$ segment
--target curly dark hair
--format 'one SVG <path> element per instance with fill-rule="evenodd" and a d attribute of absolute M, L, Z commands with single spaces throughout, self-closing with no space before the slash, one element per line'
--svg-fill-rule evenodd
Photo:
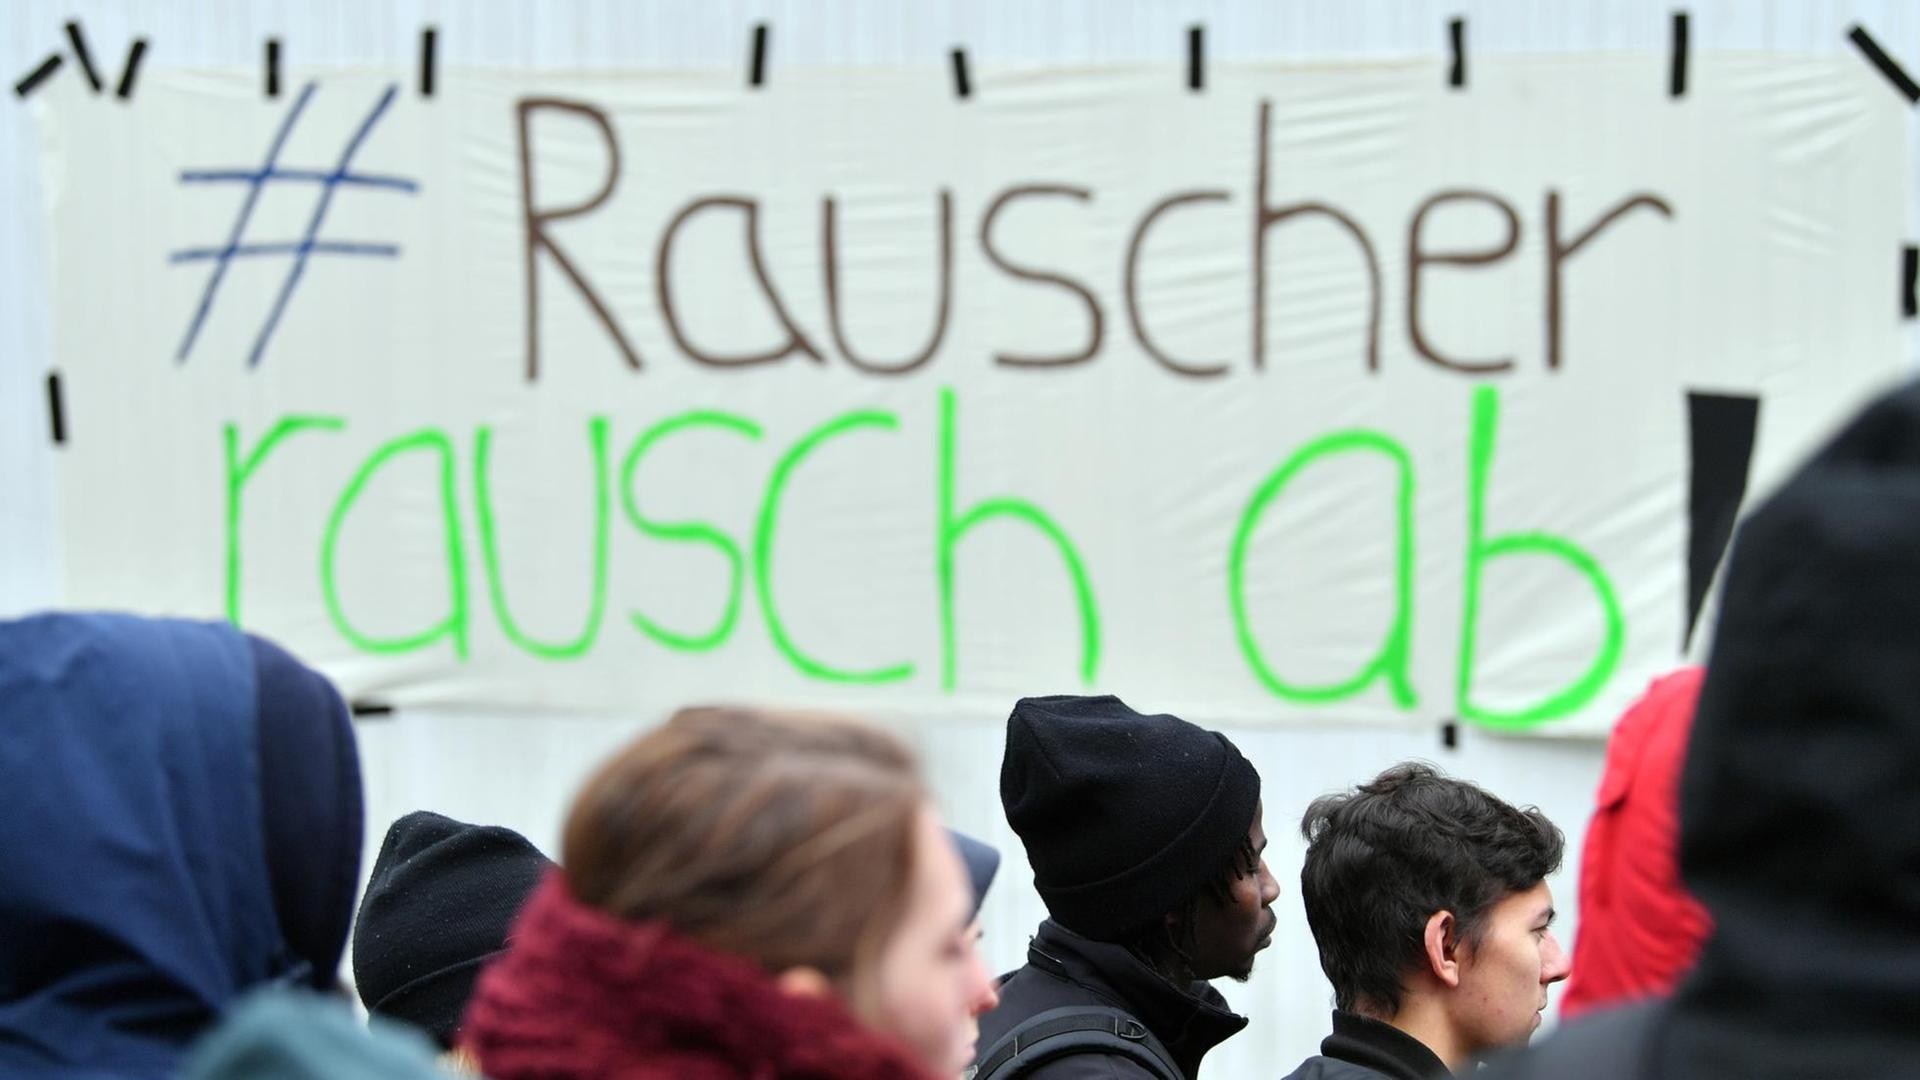
<path fill-rule="evenodd" d="M 1353 791 L 1318 798 L 1307 808 L 1300 825 L 1308 846 L 1301 875 L 1302 897 L 1323 970 L 1334 987 L 1337 1008 L 1392 1016 L 1402 1007 L 1402 976 L 1420 962 L 1426 925 L 1434 912 L 1452 912 L 1461 939 L 1474 946 L 1482 940 L 1489 910 L 1506 896 L 1532 888 L 1561 865 L 1564 834 L 1535 807 L 1515 808 L 1469 782 L 1448 777 L 1429 765 L 1411 762 L 1395 765 Z"/>

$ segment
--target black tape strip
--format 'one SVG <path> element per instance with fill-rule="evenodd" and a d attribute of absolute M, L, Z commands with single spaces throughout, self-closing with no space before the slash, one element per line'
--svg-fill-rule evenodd
<path fill-rule="evenodd" d="M 423 29 L 421 36 L 420 75 L 420 94 L 424 97 L 432 97 L 434 92 L 437 38 L 437 28 L 430 26 Z"/>
<path fill-rule="evenodd" d="M 265 95 L 270 98 L 278 98 L 280 90 L 280 40 L 270 37 L 265 43 Z"/>
<path fill-rule="evenodd" d="M 1749 477 L 1760 403 L 1759 397 L 1687 392 L 1691 450 L 1689 508 L 1687 607 L 1683 642 L 1690 644 L 1712 578 L 1728 547 Z"/>
<path fill-rule="evenodd" d="M 1458 725 L 1456 721 L 1450 719 L 1443 722 L 1441 729 L 1441 738 L 1442 746 L 1448 750 L 1454 750 L 1458 748 L 1459 738 Z"/>
<path fill-rule="evenodd" d="M 1188 29 L 1188 84 L 1190 90 L 1197 92 L 1204 89 L 1204 26 L 1196 24 Z"/>
<path fill-rule="evenodd" d="M 1449 78 L 1449 85 L 1456 88 L 1463 88 L 1466 84 L 1465 19 L 1460 17 L 1454 17 L 1449 24 L 1449 32 L 1452 55 L 1452 63 Z"/>
<path fill-rule="evenodd" d="M 148 46 L 147 38 L 138 38 L 131 45 L 116 91 L 116 96 L 123 100 L 130 99 L 133 90 L 138 69 Z"/>
<path fill-rule="evenodd" d="M 1672 44 L 1670 78 L 1670 96 L 1674 98 L 1684 97 L 1686 90 L 1689 54 L 1689 14 L 1684 11 L 1675 11 L 1672 16 Z"/>
<path fill-rule="evenodd" d="M 956 48 L 951 52 L 955 95 L 963 100 L 970 97 L 971 90 L 966 53 L 964 49 Z"/>
<path fill-rule="evenodd" d="M 1903 249 L 1903 261 L 1901 295 L 1902 312 L 1905 317 L 1911 319 L 1920 314 L 1920 248 L 1908 243 Z"/>
<path fill-rule="evenodd" d="M 357 700 L 350 703 L 349 707 L 351 716 L 355 718 L 383 717 L 392 715 L 395 711 L 392 705 L 380 702 Z"/>
<path fill-rule="evenodd" d="M 769 29 L 767 24 L 761 23 L 754 26 L 750 65 L 749 85 L 757 87 L 764 85 L 766 56 L 768 41 Z"/>
<path fill-rule="evenodd" d="M 1861 25 L 1855 24 L 1849 31 L 1848 37 L 1870 62 L 1912 103 L 1920 103 L 1920 86 L 1878 44 Z"/>
<path fill-rule="evenodd" d="M 104 88 L 99 75 L 93 64 L 83 31 L 78 21 L 74 20 L 65 23 L 65 30 L 75 55 L 84 75 L 96 95 Z"/>
<path fill-rule="evenodd" d="M 62 383 L 60 374 L 56 371 L 48 373 L 46 384 L 47 388 L 51 440 L 56 445 L 64 445 L 66 441 L 66 429 Z"/>
<path fill-rule="evenodd" d="M 24 98 L 33 92 L 47 79 L 59 69 L 64 59 L 57 53 L 49 56 L 33 71 L 16 83 L 14 89 L 17 97 Z"/>

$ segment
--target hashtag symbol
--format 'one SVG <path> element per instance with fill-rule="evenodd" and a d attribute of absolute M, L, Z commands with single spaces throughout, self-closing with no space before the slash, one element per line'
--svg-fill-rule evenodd
<path fill-rule="evenodd" d="M 352 172 L 352 161 L 397 94 L 397 84 L 390 84 L 352 136 L 332 170 L 282 168 L 278 160 L 288 138 L 315 91 L 315 83 L 306 83 L 274 138 L 260 169 L 188 170 L 179 174 L 182 184 L 243 183 L 249 187 L 225 246 L 183 249 L 169 254 L 169 263 L 212 261 L 213 269 L 176 356 L 177 363 L 187 360 L 230 266 L 236 258 L 275 256 L 292 258 L 291 266 L 249 354 L 249 367 L 257 366 L 312 255 L 335 255 L 392 258 L 399 254 L 398 245 L 320 240 L 319 236 L 336 190 L 344 185 L 418 193 L 416 181 L 398 177 Z M 319 185 L 319 196 L 302 239 L 294 242 L 244 243 L 247 226 L 264 187 L 270 183 L 310 183 Z"/>

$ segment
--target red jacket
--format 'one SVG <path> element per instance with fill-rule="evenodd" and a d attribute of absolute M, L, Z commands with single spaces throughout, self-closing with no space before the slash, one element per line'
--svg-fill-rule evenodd
<path fill-rule="evenodd" d="M 1659 679 L 1619 718 L 1610 741 L 1596 808 L 1585 839 L 1579 886 L 1579 923 L 1569 983 L 1560 1006 L 1564 1018 L 1637 998 L 1667 994 L 1691 967 L 1711 926 L 1707 911 L 1683 888 L 1678 871 L 1678 784 L 1704 671 L 1692 666 Z"/>
<path fill-rule="evenodd" d="M 508 951 L 481 976 L 464 1021 L 463 1041 L 476 1055 L 485 1076 L 498 1080 L 932 1080 L 904 1048 L 864 1028 L 838 1002 L 789 996 L 757 964 L 698 945 L 659 923 L 630 923 L 573 900 L 557 872 L 540 887 L 517 922 Z"/>

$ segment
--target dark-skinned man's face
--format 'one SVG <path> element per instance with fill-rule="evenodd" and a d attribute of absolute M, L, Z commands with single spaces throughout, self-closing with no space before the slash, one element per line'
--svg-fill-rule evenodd
<path fill-rule="evenodd" d="M 1267 841 L 1264 830 L 1262 808 L 1257 805 L 1247 838 L 1256 857 L 1252 871 L 1233 878 L 1226 903 L 1222 903 L 1210 893 L 1204 893 L 1196 906 L 1191 962 L 1195 977 L 1202 980 L 1225 977 L 1243 981 L 1251 975 L 1256 954 L 1270 945 L 1278 920 L 1271 907 L 1280 896 L 1280 887 L 1263 859 Z"/>

